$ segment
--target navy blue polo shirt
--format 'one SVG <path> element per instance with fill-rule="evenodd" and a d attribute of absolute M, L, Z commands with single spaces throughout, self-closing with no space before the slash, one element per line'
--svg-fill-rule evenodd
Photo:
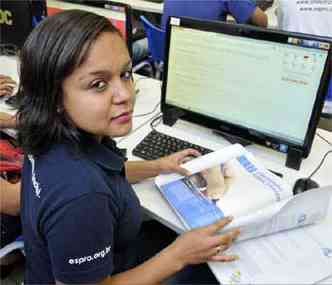
<path fill-rule="evenodd" d="M 91 138 L 84 150 L 77 154 L 69 144 L 59 144 L 52 146 L 46 154 L 36 157 L 30 155 L 25 158 L 22 175 L 22 200 L 21 213 L 26 256 L 26 265 L 25 284 L 46 284 L 53 283 L 57 280 L 64 283 L 74 283 L 79 284 L 97 282 L 110 275 L 127 270 L 137 265 L 137 260 L 135 248 L 141 223 L 140 207 L 138 199 L 126 179 L 124 165 L 124 160 L 112 140 L 105 140 L 101 144 Z"/>
<path fill-rule="evenodd" d="M 190 17 L 203 19 L 208 20 L 218 20 L 225 21 L 228 14 L 232 15 L 238 23 L 246 23 L 254 12 L 256 8 L 256 3 L 252 0 L 164 0 L 164 7 L 162 19 L 162 28 L 165 29 L 167 22 L 169 16 L 186 17 Z"/>

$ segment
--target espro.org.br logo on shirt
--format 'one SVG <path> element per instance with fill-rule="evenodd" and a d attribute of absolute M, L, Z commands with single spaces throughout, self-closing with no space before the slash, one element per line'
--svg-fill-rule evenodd
<path fill-rule="evenodd" d="M 78 265 L 82 264 L 86 262 L 90 262 L 100 258 L 105 258 L 107 254 L 109 254 L 111 250 L 111 246 L 108 246 L 104 249 L 95 253 L 91 255 L 80 257 L 74 258 L 70 258 L 68 259 L 68 263 L 72 265 Z"/>

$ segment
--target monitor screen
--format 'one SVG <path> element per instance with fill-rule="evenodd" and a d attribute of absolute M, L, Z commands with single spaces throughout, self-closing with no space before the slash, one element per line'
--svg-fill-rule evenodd
<path fill-rule="evenodd" d="M 168 33 L 167 50 L 166 73 L 163 89 L 163 108 L 176 107 L 186 111 L 186 119 L 193 118 L 207 126 L 248 138 L 252 140 L 264 138 L 263 143 L 268 144 L 272 142 L 280 143 L 280 150 L 287 151 L 288 144 L 304 148 L 308 143 L 309 130 L 313 125 L 317 125 L 318 117 L 323 105 L 323 93 L 318 91 L 324 89 L 323 76 L 327 71 L 327 61 L 330 51 L 330 44 L 312 39 L 304 39 L 295 34 L 280 34 L 276 32 L 240 25 L 234 25 L 185 19 L 171 18 Z"/>

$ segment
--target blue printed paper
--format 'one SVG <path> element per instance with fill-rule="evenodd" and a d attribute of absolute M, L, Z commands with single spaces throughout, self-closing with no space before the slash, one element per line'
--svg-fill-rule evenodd
<path fill-rule="evenodd" d="M 182 218 L 189 228 L 195 228 L 207 225 L 213 223 L 219 219 L 224 217 L 224 215 L 220 208 L 217 207 L 213 202 L 206 198 L 185 178 L 184 179 L 172 182 L 161 186 L 161 191 L 170 204 L 178 213 Z"/>

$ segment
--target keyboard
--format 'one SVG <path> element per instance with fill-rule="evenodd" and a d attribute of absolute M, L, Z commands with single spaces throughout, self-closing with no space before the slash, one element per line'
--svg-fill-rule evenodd
<path fill-rule="evenodd" d="M 152 130 L 133 150 L 133 154 L 138 157 L 142 158 L 146 160 L 152 160 L 160 158 L 171 154 L 175 152 L 190 148 L 196 149 L 198 151 L 202 154 L 206 154 L 212 152 L 212 150 L 203 147 L 165 134 L 155 131 L 157 130 Z"/>

